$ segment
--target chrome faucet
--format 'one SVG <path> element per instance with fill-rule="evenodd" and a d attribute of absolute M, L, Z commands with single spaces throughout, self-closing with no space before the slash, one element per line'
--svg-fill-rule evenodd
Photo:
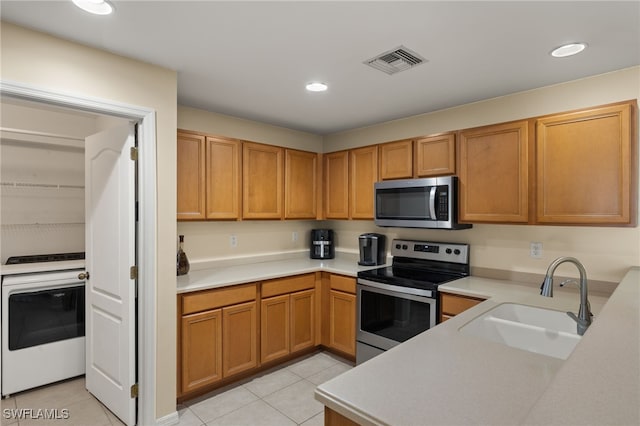
<path fill-rule="evenodd" d="M 541 288 L 540 295 L 547 297 L 553 297 L 553 275 L 557 267 L 561 264 L 566 262 L 573 263 L 578 269 L 580 276 L 579 288 L 580 290 L 580 305 L 577 317 L 573 312 L 566 312 L 577 324 L 577 333 L 582 336 L 590 325 L 592 315 L 587 295 L 587 276 L 585 268 L 576 258 L 570 257 L 560 257 L 553 261 L 549 266 Z M 570 280 L 565 280 L 559 285 L 563 286 Z"/>

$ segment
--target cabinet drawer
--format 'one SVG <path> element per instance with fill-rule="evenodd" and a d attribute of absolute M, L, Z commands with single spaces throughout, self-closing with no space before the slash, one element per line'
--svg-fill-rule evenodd
<path fill-rule="evenodd" d="M 309 289 L 315 288 L 315 273 L 270 280 L 262 283 L 262 298 L 266 298 L 283 294 L 286 294 Z"/>
<path fill-rule="evenodd" d="M 186 294 L 182 296 L 182 313 L 183 315 L 240 303 L 256 299 L 256 284 L 246 284 L 217 289 L 213 289 L 195 293 Z"/>
<path fill-rule="evenodd" d="M 458 314 L 482 302 L 484 299 L 461 296 L 443 293 L 441 293 L 441 312 L 443 313 L 443 317 L 446 316 L 453 316 Z"/>
<path fill-rule="evenodd" d="M 336 290 L 354 294 L 356 293 L 356 279 L 352 277 L 345 276 L 332 274 L 330 278 L 330 287 L 332 290 Z"/>

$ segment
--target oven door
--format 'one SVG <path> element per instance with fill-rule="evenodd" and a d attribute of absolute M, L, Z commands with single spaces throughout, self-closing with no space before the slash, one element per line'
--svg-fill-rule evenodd
<path fill-rule="evenodd" d="M 357 341 L 385 350 L 389 349 L 427 330 L 436 325 L 437 309 L 437 298 L 434 292 L 426 290 L 400 287 L 362 279 L 358 279 L 357 290 Z"/>

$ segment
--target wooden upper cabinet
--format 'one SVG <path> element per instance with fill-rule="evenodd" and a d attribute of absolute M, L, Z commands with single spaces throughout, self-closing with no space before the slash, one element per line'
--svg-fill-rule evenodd
<path fill-rule="evenodd" d="M 374 213 L 374 184 L 378 179 L 378 146 L 374 145 L 361 148 L 353 149 L 349 151 L 349 174 L 350 190 L 349 194 L 350 214 L 350 218 L 355 219 L 373 219 Z"/>
<path fill-rule="evenodd" d="M 329 153 L 324 155 L 324 211 L 324 215 L 326 219 L 349 219 L 349 150 Z"/>
<path fill-rule="evenodd" d="M 318 215 L 317 202 L 317 194 L 319 189 L 318 180 L 318 154 L 316 153 L 286 149 L 285 154 L 285 219 L 316 219 Z"/>
<path fill-rule="evenodd" d="M 404 140 L 402 141 L 390 142 L 379 145 L 380 164 L 379 171 L 381 180 L 404 179 L 413 177 L 413 140 Z"/>
<path fill-rule="evenodd" d="M 283 149 L 279 147 L 255 143 L 243 142 L 243 219 L 281 219 L 283 207 Z"/>
<path fill-rule="evenodd" d="M 459 137 L 459 217 L 462 222 L 528 223 L 528 187 L 529 165 L 528 120 L 488 126 L 460 131 Z"/>
<path fill-rule="evenodd" d="M 205 218 L 205 137 L 203 136 L 186 133 L 178 132 L 177 137 L 177 220 L 192 220 Z"/>
<path fill-rule="evenodd" d="M 456 162 L 455 151 L 455 133 L 449 133 L 445 134 L 423 137 L 414 141 L 414 149 L 415 177 L 423 177 L 450 175 L 455 174 L 455 166 Z"/>
<path fill-rule="evenodd" d="M 238 219 L 240 215 L 241 195 L 241 142 L 212 137 L 206 137 L 206 219 Z"/>
<path fill-rule="evenodd" d="M 635 103 L 627 102 L 573 113 L 560 114 L 541 118 L 536 122 L 537 190 L 537 222 L 563 224 L 592 224 L 615 225 L 636 223 L 636 199 L 635 178 L 637 174 L 637 140 Z"/>

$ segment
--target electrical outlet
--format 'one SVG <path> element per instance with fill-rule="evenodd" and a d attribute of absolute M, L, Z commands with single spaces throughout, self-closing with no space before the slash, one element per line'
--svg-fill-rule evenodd
<path fill-rule="evenodd" d="M 298 238 L 298 233 L 297 231 L 293 231 L 292 234 L 292 242 L 297 242 Z"/>
<path fill-rule="evenodd" d="M 230 246 L 233 248 L 237 247 L 238 243 L 238 239 L 236 235 L 235 234 L 231 234 L 233 235 L 230 235 Z"/>
<path fill-rule="evenodd" d="M 531 242 L 530 245 L 530 257 L 535 258 L 542 258 L 542 254 L 543 244 L 540 242 Z"/>

